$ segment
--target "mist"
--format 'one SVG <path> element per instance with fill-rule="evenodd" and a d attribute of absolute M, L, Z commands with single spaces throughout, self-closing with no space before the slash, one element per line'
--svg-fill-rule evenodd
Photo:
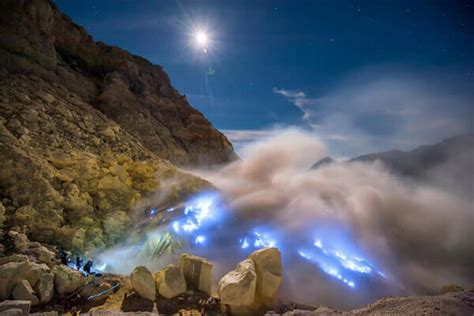
<path fill-rule="evenodd" d="M 381 163 L 343 162 L 326 165 L 315 170 L 309 169 L 315 162 L 327 155 L 326 147 L 314 134 L 296 129 L 288 129 L 261 141 L 249 144 L 241 150 L 242 159 L 218 169 L 208 170 L 192 170 L 192 172 L 213 184 L 218 191 L 218 207 L 213 210 L 221 213 L 221 219 L 203 230 L 208 241 L 204 245 L 188 244 L 151 262 L 148 257 L 131 255 L 135 250 L 130 246 L 119 246 L 104 253 L 102 257 L 133 257 L 125 266 L 115 265 L 116 271 L 127 272 L 137 264 L 145 264 L 156 269 L 175 260 L 181 252 L 190 252 L 211 258 L 215 266 L 215 282 L 254 249 L 243 249 L 242 241 L 254 230 L 265 236 L 264 244 L 273 244 L 281 250 L 283 258 L 284 279 L 280 295 L 282 300 L 347 308 L 359 307 L 379 297 L 391 295 L 436 293 L 445 284 L 472 285 L 474 280 L 472 268 L 474 264 L 474 241 L 469 238 L 474 220 L 472 198 L 467 194 L 459 194 L 456 186 L 437 185 L 436 179 L 449 177 L 453 164 L 446 164 L 450 169 L 436 171 L 433 180 L 421 182 L 400 177 L 389 172 Z M 161 228 L 146 234 L 153 237 L 160 233 Z M 330 269 L 334 262 L 339 266 L 338 270 Z M 357 266 L 347 268 L 347 262 Z"/>

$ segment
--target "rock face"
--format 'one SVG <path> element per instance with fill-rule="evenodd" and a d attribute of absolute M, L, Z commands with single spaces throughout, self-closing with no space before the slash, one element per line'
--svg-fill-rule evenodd
<path fill-rule="evenodd" d="M 210 295 L 212 286 L 212 263 L 204 258 L 192 255 L 186 254 L 182 254 L 180 258 L 180 268 L 183 273 L 185 279 L 189 290 L 198 290 L 206 293 Z"/>
<path fill-rule="evenodd" d="M 169 266 L 155 273 L 155 277 L 156 287 L 160 295 L 168 299 L 173 298 L 183 293 L 187 290 L 186 282 L 183 274 L 181 270 L 177 267 L 173 265 L 169 265 Z"/>
<path fill-rule="evenodd" d="M 49 303 L 51 300 L 53 296 L 54 292 L 54 274 L 52 273 L 44 273 L 41 277 L 35 288 L 36 291 L 39 297 L 40 303 L 42 304 Z"/>
<path fill-rule="evenodd" d="M 0 266 L 0 300 L 4 300 L 9 298 L 14 287 L 22 280 L 27 276 L 30 270 L 29 263 L 27 262 L 10 262 Z"/>
<path fill-rule="evenodd" d="M 265 304 L 273 301 L 276 295 L 282 280 L 282 268 L 280 251 L 276 248 L 264 248 L 253 252 L 249 258 L 254 261 L 257 278 L 256 294 L 257 300 L 261 301 L 261 303 Z"/>
<path fill-rule="evenodd" d="M 130 282 L 133 289 L 142 297 L 151 301 L 154 301 L 156 297 L 156 289 L 155 280 L 152 273 L 144 266 L 139 266 L 134 269 L 130 276 Z"/>
<path fill-rule="evenodd" d="M 252 259 L 247 259 L 238 264 L 235 270 L 228 273 L 220 280 L 218 292 L 222 304 L 227 304 L 233 307 L 245 307 L 250 306 L 254 303 L 256 290 L 257 276 L 254 263 Z"/>
<path fill-rule="evenodd" d="M 58 265 L 53 268 L 54 280 L 54 287 L 57 293 L 62 296 L 69 294 L 75 291 L 81 287 L 85 283 L 85 279 L 79 271 L 75 270 L 63 265 Z"/>
<path fill-rule="evenodd" d="M 13 290 L 12 295 L 12 297 L 16 300 L 23 300 L 30 301 L 32 305 L 36 305 L 40 302 L 39 301 L 38 297 L 35 295 L 33 290 L 30 284 L 27 280 L 23 280 L 17 284 Z"/>
<path fill-rule="evenodd" d="M 17 310 L 21 311 L 20 315 L 28 315 L 31 307 L 31 302 L 29 301 L 17 300 L 4 300 L 6 301 L 0 302 L 0 314 L 5 315 L 6 311 L 13 310 Z"/>
<path fill-rule="evenodd" d="M 205 162 L 216 163 L 228 161 L 234 156 L 232 147 L 226 138 L 219 132 L 174 89 L 162 68 L 118 48 L 94 42 L 84 29 L 59 12 L 50 0 L 6 0 L 0 2 L 0 159 L 2 166 L 0 177 L 0 222 L 4 222 L 7 228 L 27 226 L 28 237 L 32 240 L 60 246 L 68 250 L 81 252 L 114 244 L 132 223 L 129 209 L 144 196 L 160 187 L 161 182 L 169 178 L 183 178 L 182 185 L 172 189 L 170 196 L 177 198 L 201 189 L 209 183 L 185 174 L 169 162 L 181 165 Z M 48 254 L 43 251 L 44 261 L 48 261 Z"/>

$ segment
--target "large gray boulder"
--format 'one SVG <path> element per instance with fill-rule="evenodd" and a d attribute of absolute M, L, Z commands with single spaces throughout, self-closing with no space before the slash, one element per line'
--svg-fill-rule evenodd
<path fill-rule="evenodd" d="M 236 268 L 228 273 L 220 280 L 218 288 L 219 297 L 222 304 L 230 305 L 232 309 L 251 306 L 254 302 L 257 282 L 257 276 L 254 263 L 252 259 L 246 259 L 238 264 Z"/>
<path fill-rule="evenodd" d="M 26 300 L 31 302 L 31 305 L 36 305 L 40 302 L 38 298 L 35 294 L 31 286 L 27 280 L 23 280 L 17 284 L 14 288 L 12 294 L 13 299 L 18 300 Z"/>
<path fill-rule="evenodd" d="M 252 253 L 252 254 L 248 257 L 254 261 L 257 277 L 256 298 L 260 303 L 267 304 L 271 303 L 275 298 L 282 280 L 282 267 L 280 251 L 276 248 L 263 248 Z"/>
<path fill-rule="evenodd" d="M 42 274 L 40 279 L 35 288 L 37 295 L 38 293 L 39 299 L 41 304 L 45 304 L 50 302 L 53 296 L 54 292 L 54 274 L 52 273 L 46 273 Z"/>
<path fill-rule="evenodd" d="M 212 263 L 204 258 L 192 255 L 186 254 L 182 254 L 180 258 L 180 268 L 183 273 L 185 279 L 189 290 L 198 290 L 206 293 L 210 295 L 212 286 Z"/>
<path fill-rule="evenodd" d="M 26 277 L 30 271 L 30 262 L 10 262 L 0 266 L 0 300 L 4 300 L 9 298 L 13 289 L 16 285 L 18 283 Z"/>
<path fill-rule="evenodd" d="M 173 298 L 181 294 L 186 292 L 187 288 L 186 282 L 183 274 L 181 270 L 177 267 L 173 265 L 169 265 L 169 266 L 155 273 L 155 277 L 156 287 L 160 295 L 168 299 Z"/>
<path fill-rule="evenodd" d="M 156 289 L 155 280 L 152 273 L 144 266 L 137 266 L 132 272 L 130 276 L 130 280 L 132 288 L 142 297 L 149 300 L 154 301 L 156 297 Z"/>
<path fill-rule="evenodd" d="M 6 314 L 5 312 L 9 310 L 19 310 L 21 311 L 21 315 L 25 315 L 24 316 L 28 315 L 31 307 L 31 303 L 30 301 L 20 300 L 6 300 L 1 302 L 0 303 L 0 314 L 2 315 Z"/>
<path fill-rule="evenodd" d="M 54 280 L 54 287 L 59 295 L 63 296 L 74 292 L 84 285 L 85 279 L 79 271 L 75 270 L 63 265 L 58 265 L 53 268 Z"/>

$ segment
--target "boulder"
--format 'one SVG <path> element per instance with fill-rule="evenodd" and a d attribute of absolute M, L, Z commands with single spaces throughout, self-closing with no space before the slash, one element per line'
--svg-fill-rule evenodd
<path fill-rule="evenodd" d="M 31 263 L 29 263 L 29 272 L 24 277 L 30 284 L 33 287 L 37 284 L 41 277 L 44 273 L 50 272 L 50 268 L 45 264 Z"/>
<path fill-rule="evenodd" d="M 11 255 L 0 259 L 0 264 L 2 265 L 11 262 L 29 262 L 29 259 L 27 255 L 21 254 L 13 254 Z"/>
<path fill-rule="evenodd" d="M 37 94 L 38 97 L 42 100 L 47 103 L 51 103 L 54 102 L 55 98 L 54 96 L 46 92 L 42 91 L 38 91 Z"/>
<path fill-rule="evenodd" d="M 262 303 L 269 303 L 274 300 L 282 280 L 282 267 L 280 251 L 276 248 L 263 248 L 252 253 L 249 258 L 254 261 L 257 278 L 256 299 Z"/>
<path fill-rule="evenodd" d="M 2 302 L 0 302 L 0 314 L 4 315 L 6 314 L 5 312 L 9 310 L 19 310 L 21 311 L 21 315 L 28 315 L 31 307 L 31 303 L 30 301 L 20 300 L 6 300 Z"/>
<path fill-rule="evenodd" d="M 0 300 L 4 300 L 9 298 L 14 287 L 18 283 L 26 277 L 30 271 L 30 267 L 29 262 L 10 262 L 0 266 Z"/>
<path fill-rule="evenodd" d="M 179 295 L 186 292 L 187 288 L 185 279 L 183 274 L 181 270 L 177 267 L 173 265 L 169 265 L 169 266 L 155 273 L 155 277 L 156 287 L 160 295 L 168 299 L 174 298 Z"/>
<path fill-rule="evenodd" d="M 85 279 L 79 271 L 75 270 L 63 265 L 58 265 L 53 268 L 54 280 L 54 287 L 59 295 L 65 295 L 74 292 L 81 287 L 85 283 Z"/>
<path fill-rule="evenodd" d="M 257 281 L 257 276 L 254 263 L 252 259 L 246 259 L 238 264 L 235 270 L 229 272 L 220 280 L 218 288 L 219 297 L 222 304 L 230 305 L 232 307 L 245 307 L 250 306 L 254 303 Z"/>
<path fill-rule="evenodd" d="M 30 284 L 27 280 L 23 280 L 17 284 L 14 288 L 12 293 L 12 297 L 16 300 L 26 300 L 31 302 L 31 305 L 37 305 L 39 302 L 39 300 L 34 293 L 34 292 Z"/>
<path fill-rule="evenodd" d="M 210 295 L 211 294 L 212 280 L 212 265 L 209 261 L 204 258 L 192 255 L 186 254 L 182 254 L 180 258 L 180 268 L 183 274 L 187 284 L 189 290 L 198 290 L 206 293 Z"/>
<path fill-rule="evenodd" d="M 51 300 L 53 296 L 54 292 L 54 274 L 52 273 L 46 273 L 42 274 L 40 279 L 35 288 L 37 295 L 38 293 L 39 299 L 41 304 L 49 303 Z"/>
<path fill-rule="evenodd" d="M 156 287 L 154 278 L 152 273 L 144 266 L 138 266 L 133 271 L 130 276 L 130 280 L 132 288 L 142 297 L 151 301 L 154 301 L 156 297 Z"/>
<path fill-rule="evenodd" d="M 28 239 L 26 235 L 15 231 L 9 231 L 8 236 L 12 239 L 16 250 L 19 251 L 25 251 L 28 247 L 29 240 Z"/>
<path fill-rule="evenodd" d="M 33 249 L 32 251 L 36 258 L 37 258 L 38 262 L 43 263 L 49 264 L 55 260 L 56 259 L 56 255 L 54 252 L 43 246 L 39 246 L 39 247 Z"/>
<path fill-rule="evenodd" d="M 26 316 L 21 309 L 13 308 L 11 309 L 10 309 L 3 311 L 1 315 L 4 316 Z"/>

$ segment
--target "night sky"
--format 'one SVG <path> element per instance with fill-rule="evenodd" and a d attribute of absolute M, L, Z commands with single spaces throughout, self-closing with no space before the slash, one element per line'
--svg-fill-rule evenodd
<path fill-rule="evenodd" d="M 94 39 L 118 46 L 164 67 L 176 88 L 219 129 L 227 134 L 238 150 L 248 141 L 268 136 L 283 128 L 297 127 L 307 130 L 327 143 L 332 155 L 343 157 L 394 148 L 408 149 L 461 133 L 474 131 L 474 1 L 253 1 L 241 1 L 77 0 L 55 0 L 61 10 L 91 33 Z M 204 31 L 209 39 L 206 53 L 196 45 L 195 35 L 197 31 Z"/>

